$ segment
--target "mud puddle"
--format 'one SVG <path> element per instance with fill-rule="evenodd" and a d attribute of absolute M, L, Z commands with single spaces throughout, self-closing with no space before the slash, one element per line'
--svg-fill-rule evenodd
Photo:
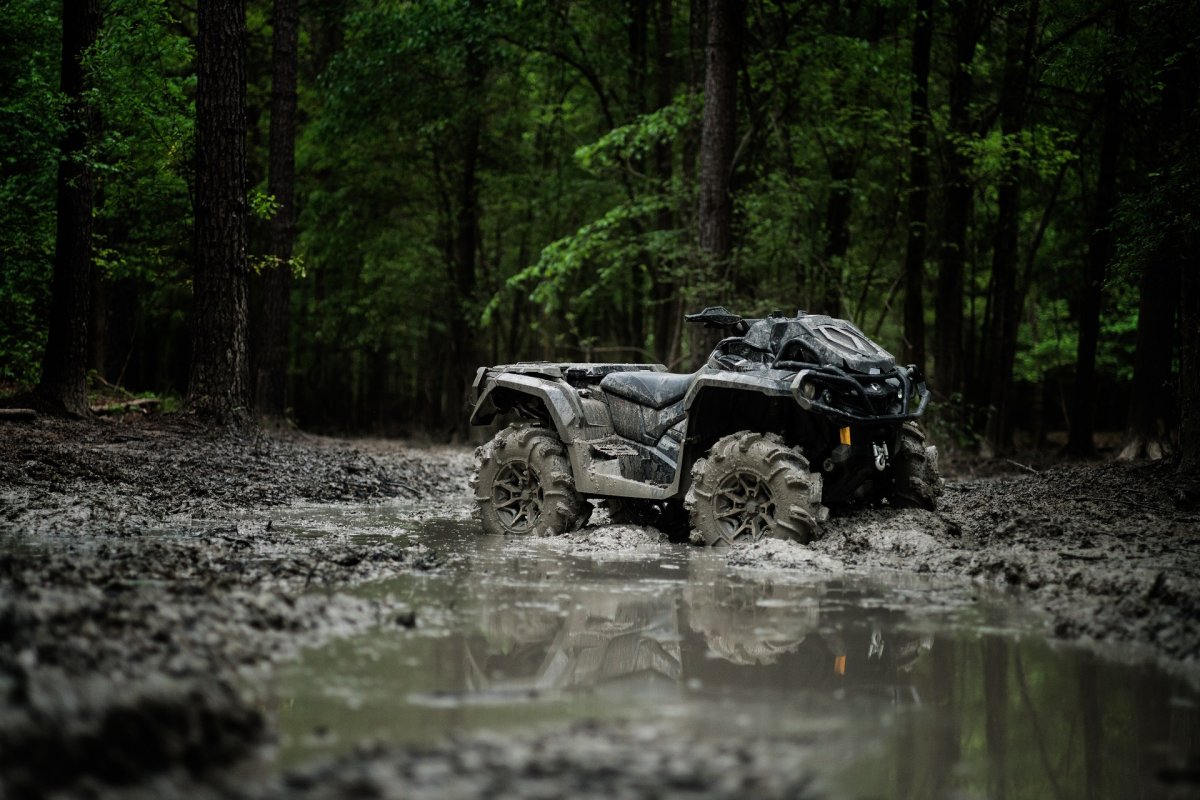
<path fill-rule="evenodd" d="M 1048 619 L 1020 608 L 1016 598 L 968 583 L 898 574 L 819 576 L 731 567 L 720 553 L 661 543 L 640 529 L 595 529 L 574 549 L 569 540 L 516 540 L 480 536 L 469 519 L 418 520 L 403 510 L 383 522 L 346 508 L 319 524 L 308 514 L 308 531 L 368 540 L 392 535 L 451 555 L 438 570 L 365 585 L 357 591 L 383 608 L 406 609 L 367 634 L 333 640 L 280 668 L 275 689 L 280 767 L 295 768 L 347 754 L 364 741 L 453 750 L 456 769 L 490 748 L 538 761 L 588 764 L 633 742 L 630 759 L 641 749 L 669 752 L 686 770 L 728 755 L 735 772 L 740 742 L 783 743 L 778 769 L 806 774 L 817 797 L 1190 797 L 1200 779 L 1200 692 L 1143 660 L 1048 641 Z"/>

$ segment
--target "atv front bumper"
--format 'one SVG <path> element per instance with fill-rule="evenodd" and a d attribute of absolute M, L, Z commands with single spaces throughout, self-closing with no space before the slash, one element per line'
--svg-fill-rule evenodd
<path fill-rule="evenodd" d="M 913 366 L 898 367 L 886 373 L 869 375 L 851 374 L 835 366 L 806 364 L 800 368 L 791 384 L 791 393 L 801 408 L 825 415 L 836 421 L 863 424 L 893 423 L 915 420 L 924 413 L 930 394 L 923 377 Z"/>

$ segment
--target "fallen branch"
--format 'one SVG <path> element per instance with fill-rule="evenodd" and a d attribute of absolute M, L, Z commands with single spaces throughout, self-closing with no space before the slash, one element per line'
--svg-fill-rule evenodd
<path fill-rule="evenodd" d="M 1008 458 L 1004 458 L 1003 460 L 1012 465 L 1022 469 L 1034 475 L 1040 475 L 1039 471 L 1029 466 Z"/>
<path fill-rule="evenodd" d="M 96 405 L 89 407 L 92 413 L 100 415 L 136 410 L 146 414 L 146 407 L 161 404 L 161 399 L 157 398 L 139 398 L 139 399 Z"/>
<path fill-rule="evenodd" d="M 36 419 L 37 413 L 34 409 L 28 408 L 0 408 L 0 420 L 26 421 Z"/>

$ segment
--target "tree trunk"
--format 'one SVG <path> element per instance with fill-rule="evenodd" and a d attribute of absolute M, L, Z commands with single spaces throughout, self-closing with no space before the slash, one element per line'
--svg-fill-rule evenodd
<path fill-rule="evenodd" d="M 704 101 L 699 159 L 700 163 L 698 225 L 699 229 L 701 304 L 706 305 L 717 300 L 709 287 L 727 267 L 731 249 L 732 211 L 731 183 L 737 121 L 736 86 L 744 8 L 741 0 L 708 0 L 705 68 Z M 712 332 L 692 325 L 691 352 L 694 367 L 702 364 L 714 342 Z"/>
<path fill-rule="evenodd" d="M 834 317 L 840 316 L 842 307 L 842 280 L 843 262 L 849 248 L 850 240 L 849 222 L 852 210 L 853 195 L 850 185 L 855 173 L 855 164 L 850 153 L 839 150 L 830 158 L 830 171 L 831 187 L 826 209 L 823 281 L 820 305 L 817 310 Z"/>
<path fill-rule="evenodd" d="M 295 197 L 295 141 L 297 121 L 297 84 L 299 19 L 298 0 L 275 0 L 273 19 L 273 69 L 270 120 L 268 190 L 279 207 L 269 223 L 269 263 L 263 274 L 263 315 L 258 340 L 256 388 L 256 408 L 261 417 L 283 418 L 287 408 L 287 371 L 289 356 L 289 326 L 292 265 L 296 218 Z"/>
<path fill-rule="evenodd" d="M 973 88 L 972 64 L 980 33 L 981 3 L 977 0 L 959 0 L 950 6 L 955 30 L 955 65 L 949 88 L 949 151 L 944 168 L 946 188 L 936 291 L 935 340 L 936 386 L 942 396 L 949 397 L 962 392 L 965 387 L 963 340 L 963 292 L 967 245 L 966 237 L 974 193 L 969 173 L 971 161 L 963 147 L 963 141 L 971 132 L 970 102 Z"/>
<path fill-rule="evenodd" d="M 46 412 L 76 417 L 90 416 L 86 393 L 87 337 L 91 283 L 93 192 L 93 177 L 84 152 L 99 128 L 98 113 L 84 101 L 85 80 L 81 58 L 96 39 L 100 21 L 99 0 L 64 0 L 61 72 L 61 89 L 67 100 L 66 131 L 61 142 L 57 176 L 57 223 L 47 342 L 43 356 L 41 377 L 36 392 L 39 403 Z"/>
<path fill-rule="evenodd" d="M 1195 259 L 1194 240 L 1187 243 L 1181 268 L 1182 277 L 1181 286 L 1181 339 L 1182 343 L 1180 384 L 1181 414 L 1179 474 L 1193 502 L 1200 501 L 1200 266 Z"/>
<path fill-rule="evenodd" d="M 1117 203 L 1117 173 L 1124 119 L 1121 104 L 1124 89 L 1121 74 L 1124 67 L 1113 60 L 1103 81 L 1103 127 L 1097 183 L 1087 258 L 1083 276 L 1075 382 L 1073 391 L 1067 452 L 1077 456 L 1089 457 L 1094 455 L 1095 367 L 1105 275 L 1113 250 L 1113 233 L 1111 227 Z M 1121 1 L 1115 9 L 1114 44 L 1119 46 L 1125 34 L 1128 16 L 1127 4 Z"/>
<path fill-rule="evenodd" d="M 736 131 L 736 87 L 743 8 L 740 0 L 709 0 L 706 54 L 705 93 L 700 155 L 699 242 L 701 250 L 711 265 L 722 265 L 729 256 L 731 248 L 732 199 L 730 190 Z"/>
<path fill-rule="evenodd" d="M 223 422 L 241 422 L 247 418 L 248 390 L 247 334 L 247 219 L 245 142 L 245 0 L 211 0 L 199 4 L 197 47 L 195 227 L 196 259 L 194 278 L 193 351 L 187 405 L 192 412 Z"/>
<path fill-rule="evenodd" d="M 662 257 L 655 259 L 651 285 L 651 298 L 653 306 L 653 332 L 656 357 L 665 364 L 672 364 L 676 357 L 672 334 L 676 319 L 681 312 L 678 306 L 678 285 L 669 271 L 670 262 Z M 659 0 L 656 18 L 655 72 L 656 82 L 655 100 L 657 108 L 661 109 L 672 103 L 674 98 L 673 29 L 672 0 Z M 665 189 L 670 186 L 673 172 L 673 155 L 671 142 L 657 144 L 654 154 L 655 175 Z M 658 218 L 658 230 L 669 230 L 674 227 L 674 216 L 670 208 L 660 211 Z"/>
<path fill-rule="evenodd" d="M 451 327 L 451 342 L 453 349 L 450 378 L 447 387 L 450 394 L 444 405 L 454 430 L 463 435 L 467 432 L 466 419 L 459 411 L 467 401 L 468 381 L 477 365 L 475 349 L 475 326 L 469 311 L 476 287 L 476 266 L 479 230 L 479 201 L 478 168 L 483 121 L 480 109 L 486 68 L 479 42 L 469 42 L 466 51 L 467 98 L 470 104 L 462 128 L 461 179 L 458 189 L 458 203 L 454 237 L 454 280 L 453 317 Z M 482 14 L 482 9 L 472 2 L 472 13 Z M 441 423 L 447 423 L 446 415 L 442 416 Z"/>
<path fill-rule="evenodd" d="M 1176 314 L 1180 298 L 1178 262 L 1174 259 L 1156 259 L 1144 265 L 1140 282 L 1140 294 L 1133 383 L 1135 390 L 1132 394 L 1125 442 L 1119 457 L 1124 460 L 1144 458 L 1160 459 L 1165 456 L 1167 438 L 1166 427 L 1167 401 L 1171 393 L 1171 372 Z"/>
<path fill-rule="evenodd" d="M 1018 243 L 1021 201 L 1022 166 L 1016 145 L 1011 141 L 1023 131 L 1027 109 L 1026 100 L 1030 63 L 1038 10 L 1038 0 L 1032 0 L 1027 8 L 1013 7 L 1006 22 L 1006 52 L 1000 102 L 1001 128 L 1005 138 L 1004 169 L 998 191 L 998 206 L 992 270 L 991 318 L 989 366 L 987 440 L 996 453 L 1011 450 L 1013 442 L 1010 407 L 1019 315 L 1017 281 Z"/>
<path fill-rule="evenodd" d="M 911 98 L 910 143 L 910 176 L 907 243 L 905 265 L 905 295 L 904 318 L 905 359 L 923 372 L 925 368 L 924 267 L 928 226 L 927 213 L 930 176 L 927 143 L 929 116 L 928 88 L 933 27 L 932 17 L 933 0 L 917 0 L 912 50 L 912 75 L 914 83 Z"/>

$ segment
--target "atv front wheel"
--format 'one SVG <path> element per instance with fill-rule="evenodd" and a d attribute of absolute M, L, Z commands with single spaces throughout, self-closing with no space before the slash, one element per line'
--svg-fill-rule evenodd
<path fill-rule="evenodd" d="M 942 492 L 942 482 L 938 467 L 938 453 L 936 447 L 926 445 L 925 437 L 920 427 L 914 422 L 907 422 L 901 428 L 898 439 L 898 451 L 892 458 L 894 486 L 889 502 L 896 508 L 921 508 L 932 511 L 936 510 L 937 498 Z"/>
<path fill-rule="evenodd" d="M 821 504 L 822 477 L 810 471 L 808 462 L 800 452 L 785 445 L 779 435 L 741 432 L 720 439 L 711 449 L 708 456 L 696 462 L 692 472 L 692 483 L 685 500 L 693 530 L 691 538 L 694 542 L 714 546 L 730 545 L 740 541 L 756 541 L 769 537 L 808 543 L 816 536 L 818 523 L 829 513 Z"/>
<path fill-rule="evenodd" d="M 513 425 L 500 432 L 477 452 L 478 466 L 474 488 L 480 520 L 486 533 L 498 535 L 554 535 L 578 529 L 587 521 L 593 508 L 576 492 L 565 448 L 554 433 L 544 428 Z"/>

